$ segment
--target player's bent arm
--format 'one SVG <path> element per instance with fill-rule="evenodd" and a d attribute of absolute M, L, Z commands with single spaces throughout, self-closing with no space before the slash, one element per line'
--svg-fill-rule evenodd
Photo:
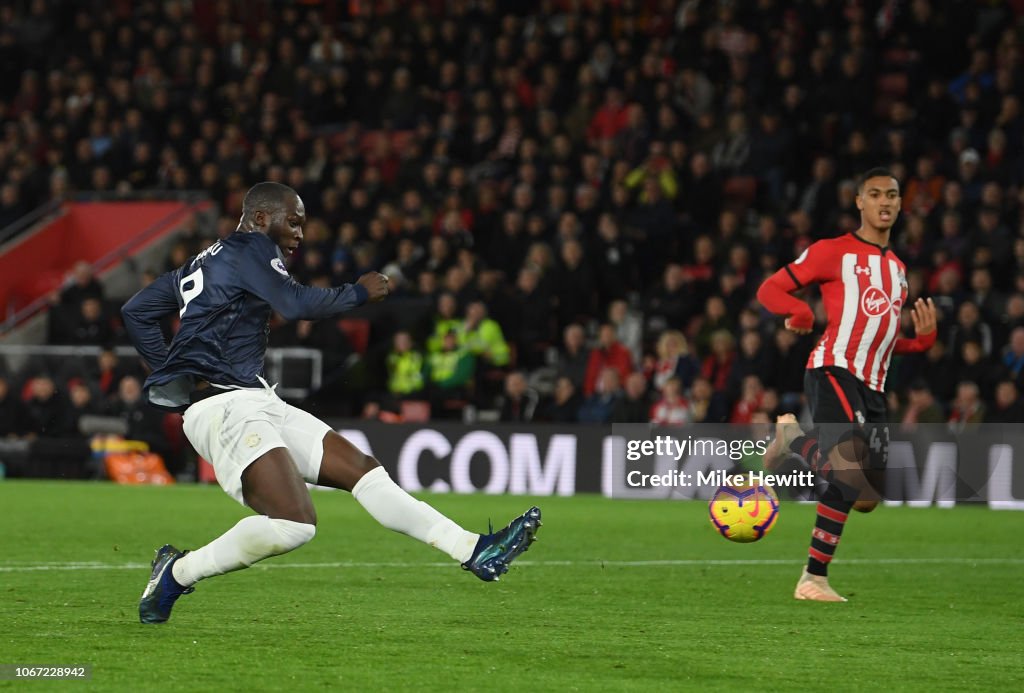
<path fill-rule="evenodd" d="M 791 292 L 801 288 L 788 268 L 782 268 L 765 280 L 759 288 L 757 294 L 758 301 L 769 311 L 775 314 L 789 317 L 789 326 L 798 329 L 809 329 L 813 327 L 814 321 L 813 311 L 807 303 L 791 295 Z"/>
<path fill-rule="evenodd" d="M 287 320 L 313 320 L 335 316 L 364 304 L 368 299 L 368 291 L 358 284 L 346 284 L 339 287 L 323 289 L 303 285 L 290 278 L 278 291 L 262 296 L 271 306 Z"/>
<path fill-rule="evenodd" d="M 260 248 L 253 244 L 249 261 L 239 264 L 238 274 L 243 288 L 266 302 L 287 320 L 311 320 L 331 317 L 360 306 L 368 300 L 369 294 L 365 287 L 355 284 L 347 284 L 340 287 L 325 289 L 306 286 L 295 281 L 288 273 L 274 251 L 270 256 L 266 248 Z"/>
<path fill-rule="evenodd" d="M 895 354 L 917 353 L 927 351 L 935 343 L 937 336 L 937 330 L 911 338 L 898 337 L 893 348 Z"/>
<path fill-rule="evenodd" d="M 128 300 L 121 309 L 122 318 L 129 337 L 133 345 L 151 369 L 159 368 L 165 361 L 168 351 L 161 327 L 161 320 L 168 314 L 180 309 L 177 292 L 171 272 L 159 277 Z"/>

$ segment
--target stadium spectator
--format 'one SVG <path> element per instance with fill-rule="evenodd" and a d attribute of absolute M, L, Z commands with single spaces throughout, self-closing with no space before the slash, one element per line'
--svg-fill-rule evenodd
<path fill-rule="evenodd" d="M 553 395 L 550 400 L 543 405 L 540 419 L 552 423 L 572 423 L 577 422 L 581 401 L 576 387 L 571 379 L 566 376 L 561 376 L 556 380 Z"/>
<path fill-rule="evenodd" d="M 661 282 L 653 287 L 645 302 L 647 322 L 647 329 L 652 332 L 660 332 L 672 327 L 684 326 L 692 316 L 694 309 L 694 293 L 700 294 L 699 280 L 695 280 L 693 275 L 688 275 L 686 270 L 678 264 L 670 263 L 664 268 Z M 714 269 L 707 264 L 707 277 L 713 276 Z M 710 252 L 711 246 L 709 238 L 704 246 Z"/>
<path fill-rule="evenodd" d="M 978 385 L 969 381 L 961 381 L 957 386 L 955 396 L 948 420 L 949 429 L 953 432 L 960 433 L 975 428 L 983 422 L 985 417 L 985 407 L 981 399 Z"/>
<path fill-rule="evenodd" d="M 605 323 L 600 326 L 598 337 L 598 344 L 590 351 L 588 360 L 583 388 L 584 395 L 588 397 L 596 392 L 601 373 L 607 368 L 612 368 L 618 373 L 620 384 L 633 370 L 633 362 L 632 355 L 627 348 L 618 341 L 615 326 L 609 323 Z"/>
<path fill-rule="evenodd" d="M 970 301 L 964 301 L 957 309 L 956 323 L 952 326 L 949 336 L 949 352 L 955 354 L 960 354 L 965 343 L 969 341 L 976 342 L 981 348 L 982 354 L 986 357 L 992 353 L 993 340 L 991 327 L 983 321 L 977 305 Z"/>
<path fill-rule="evenodd" d="M 597 313 L 597 285 L 590 267 L 585 260 L 583 247 L 580 242 L 574 239 L 568 239 L 563 242 L 560 255 L 562 264 L 554 275 L 552 289 L 557 301 L 559 324 L 563 328 L 570 323 L 585 320 Z"/>
<path fill-rule="evenodd" d="M 1024 401 L 1021 397 L 1015 381 L 1005 380 L 996 384 L 993 407 L 987 411 L 984 417 L 984 423 L 1024 423 Z"/>
<path fill-rule="evenodd" d="M 687 395 L 690 419 L 694 423 L 719 423 L 725 421 L 728 411 L 724 396 L 719 393 L 715 393 L 709 380 L 699 375 L 694 381 Z"/>
<path fill-rule="evenodd" d="M 526 264 L 519 272 L 513 297 L 513 318 L 510 325 L 509 334 L 514 335 L 518 363 L 525 368 L 535 368 L 541 365 L 548 349 L 553 347 L 555 328 L 551 306 L 553 300 L 539 270 Z"/>
<path fill-rule="evenodd" d="M 395 333 L 393 340 L 393 347 L 387 358 L 386 364 L 388 373 L 387 384 L 389 393 L 397 398 L 414 397 L 425 390 L 425 377 L 426 363 L 423 353 L 415 349 L 411 334 L 407 331 L 402 330 Z"/>
<path fill-rule="evenodd" d="M 520 371 L 514 371 L 506 375 L 504 386 L 504 394 L 500 397 L 499 420 L 505 422 L 525 423 L 533 420 L 539 399 L 538 393 L 533 389 L 529 387 L 525 374 Z"/>
<path fill-rule="evenodd" d="M 24 404 L 18 395 L 12 391 L 10 381 L 4 376 L 0 374 L 0 437 L 7 438 L 18 438 L 25 434 L 28 426 L 27 413 Z"/>
<path fill-rule="evenodd" d="M 946 422 L 947 418 L 939 404 L 935 399 L 926 381 L 918 380 L 910 385 L 907 404 L 899 418 L 900 430 L 906 432 L 914 432 L 919 424 L 938 424 Z"/>
<path fill-rule="evenodd" d="M 568 378 L 578 391 L 582 391 L 587 377 L 591 351 L 586 348 L 586 334 L 582 325 L 573 323 L 563 329 L 563 342 L 558 361 L 557 368 L 559 374 Z"/>
<path fill-rule="evenodd" d="M 1012 378 L 1017 382 L 1022 382 L 1022 372 L 1024 372 L 1024 327 L 1016 327 L 1010 335 L 1010 340 L 1004 349 L 1002 356 L 1002 364 Z"/>
<path fill-rule="evenodd" d="M 738 352 L 729 376 L 726 392 L 730 399 L 736 399 L 745 387 L 746 378 L 750 376 L 758 377 L 759 381 L 764 384 L 766 380 L 771 380 L 775 371 L 774 355 L 769 347 L 763 343 L 762 335 L 757 330 L 746 330 L 740 336 Z"/>
<path fill-rule="evenodd" d="M 461 345 L 471 354 L 483 364 L 496 367 L 503 367 L 508 365 L 510 361 L 510 349 L 505 339 L 500 325 L 493 319 L 488 317 L 487 308 L 483 301 L 473 301 L 467 307 L 464 321 L 458 325 L 457 331 Z"/>
<path fill-rule="evenodd" d="M 760 378 L 755 374 L 748 374 L 742 379 L 738 396 L 732 409 L 729 422 L 735 424 L 751 424 L 754 413 L 765 410 L 774 411 L 775 407 L 768 404 L 768 393 L 765 389 Z"/>
<path fill-rule="evenodd" d="M 164 430 L 164 413 L 150 405 L 143 399 L 142 384 L 135 376 L 126 376 L 119 382 L 117 398 L 112 404 L 110 412 L 113 416 L 121 418 L 127 426 L 126 439 L 145 442 L 151 451 L 162 457 L 168 470 L 173 474 L 181 472 L 181 460 L 172 451 Z"/>
<path fill-rule="evenodd" d="M 721 296 L 714 295 L 708 298 L 705 307 L 700 327 L 694 340 L 698 354 L 706 356 L 713 351 L 713 337 L 719 333 L 727 333 L 731 335 L 736 327 L 733 318 L 729 315 L 726 303 Z"/>
<path fill-rule="evenodd" d="M 643 324 L 642 313 L 631 308 L 627 301 L 619 299 L 611 302 L 608 307 L 607 322 L 615 327 L 617 341 L 629 350 L 634 365 L 639 362 L 639 358 L 643 350 Z"/>
<path fill-rule="evenodd" d="M 661 397 L 654 403 L 649 412 L 649 422 L 658 425 L 680 425 L 692 423 L 690 404 L 684 396 L 680 379 L 676 377 L 670 377 L 661 388 Z"/>
<path fill-rule="evenodd" d="M 110 320 L 105 314 L 102 302 L 97 298 L 90 297 L 83 300 L 78 307 L 78 311 L 73 320 L 64 339 L 56 339 L 57 343 L 78 344 L 108 344 L 114 341 L 115 333 Z"/>
<path fill-rule="evenodd" d="M 472 353 L 459 343 L 458 333 L 451 329 L 442 339 L 440 351 L 430 352 L 427 358 L 430 388 L 436 397 L 463 397 L 468 395 L 473 383 L 474 370 L 476 361 Z"/>
<path fill-rule="evenodd" d="M 651 404 L 648 394 L 648 383 L 643 373 L 633 372 L 626 379 L 623 395 L 616 404 L 611 419 L 613 423 L 648 423 Z"/>
<path fill-rule="evenodd" d="M 653 386 L 656 390 L 660 391 L 669 378 L 675 377 L 679 379 L 684 390 L 689 389 L 700 371 L 700 363 L 690 354 L 688 342 L 683 334 L 677 330 L 665 330 L 658 338 L 656 345 L 656 360 L 650 363 L 650 378 Z"/>
<path fill-rule="evenodd" d="M 29 436 L 35 438 L 39 437 L 58 438 L 63 437 L 66 433 L 68 418 L 68 405 L 57 390 L 56 386 L 51 377 L 43 375 L 32 379 L 27 383 L 27 398 L 25 402 L 25 433 Z"/>
<path fill-rule="evenodd" d="M 85 416 L 96 416 L 104 413 L 101 404 L 97 402 L 89 385 L 81 379 L 75 378 L 68 382 L 68 405 L 67 420 L 65 426 L 65 436 L 76 436 L 82 433 L 80 427 L 80 420 Z"/>
<path fill-rule="evenodd" d="M 702 360 L 701 375 L 711 383 L 714 391 L 724 394 L 727 389 L 732 369 L 736 359 L 735 340 L 731 332 L 721 328 L 710 335 L 710 353 Z"/>
<path fill-rule="evenodd" d="M 609 423 L 612 419 L 615 408 L 622 396 L 619 371 L 615 368 L 610 366 L 604 368 L 599 372 L 593 393 L 583 401 L 578 412 L 578 420 L 583 423 Z"/>
<path fill-rule="evenodd" d="M 436 353 L 442 349 L 444 339 L 450 332 L 458 330 L 462 322 L 457 316 L 457 303 L 454 295 L 445 291 L 437 297 L 437 311 L 431 332 L 426 344 L 428 353 Z"/>

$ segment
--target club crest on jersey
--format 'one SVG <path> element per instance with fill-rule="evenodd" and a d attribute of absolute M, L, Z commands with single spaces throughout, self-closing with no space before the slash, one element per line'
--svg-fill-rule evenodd
<path fill-rule="evenodd" d="M 875 286 L 871 286 L 866 289 L 862 295 L 861 300 L 861 309 L 868 317 L 880 317 L 890 311 L 893 307 L 890 299 L 883 290 Z"/>
<path fill-rule="evenodd" d="M 270 263 L 273 269 L 279 273 L 285 276 L 289 276 L 288 271 L 280 258 L 273 258 Z"/>

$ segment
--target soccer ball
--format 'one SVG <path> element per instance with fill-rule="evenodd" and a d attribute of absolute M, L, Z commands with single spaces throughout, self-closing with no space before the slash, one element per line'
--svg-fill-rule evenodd
<path fill-rule="evenodd" d="M 711 523 L 722 536 L 732 541 L 746 543 L 757 541 L 769 532 L 777 520 L 779 511 L 779 498 L 770 486 L 759 484 L 751 486 L 720 486 L 709 502 L 709 514 Z"/>

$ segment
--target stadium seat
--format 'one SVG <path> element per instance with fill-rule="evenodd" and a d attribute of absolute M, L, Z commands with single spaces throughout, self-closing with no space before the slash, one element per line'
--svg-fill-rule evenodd
<path fill-rule="evenodd" d="M 727 206 L 743 210 L 752 205 L 756 198 L 757 190 L 757 179 L 753 176 L 733 176 L 726 180 L 723 187 L 723 192 L 725 200 Z"/>
<path fill-rule="evenodd" d="M 365 355 L 369 344 L 370 336 L 370 323 L 368 319 L 354 318 L 345 318 L 338 321 L 338 328 L 344 333 L 352 346 L 353 350 L 361 355 Z"/>
<path fill-rule="evenodd" d="M 182 415 L 178 413 L 169 412 L 164 415 L 161 424 L 163 433 L 172 452 L 176 454 L 183 449 L 185 442 L 183 428 L 183 419 Z"/>
<path fill-rule="evenodd" d="M 429 402 L 422 400 L 403 400 L 401 404 L 400 412 L 402 421 L 407 422 L 426 422 L 430 420 L 431 410 Z"/>
<path fill-rule="evenodd" d="M 878 93 L 890 97 L 890 99 L 898 99 L 904 97 L 907 93 L 909 80 L 906 72 L 892 72 L 883 74 L 878 77 L 876 84 Z"/>

